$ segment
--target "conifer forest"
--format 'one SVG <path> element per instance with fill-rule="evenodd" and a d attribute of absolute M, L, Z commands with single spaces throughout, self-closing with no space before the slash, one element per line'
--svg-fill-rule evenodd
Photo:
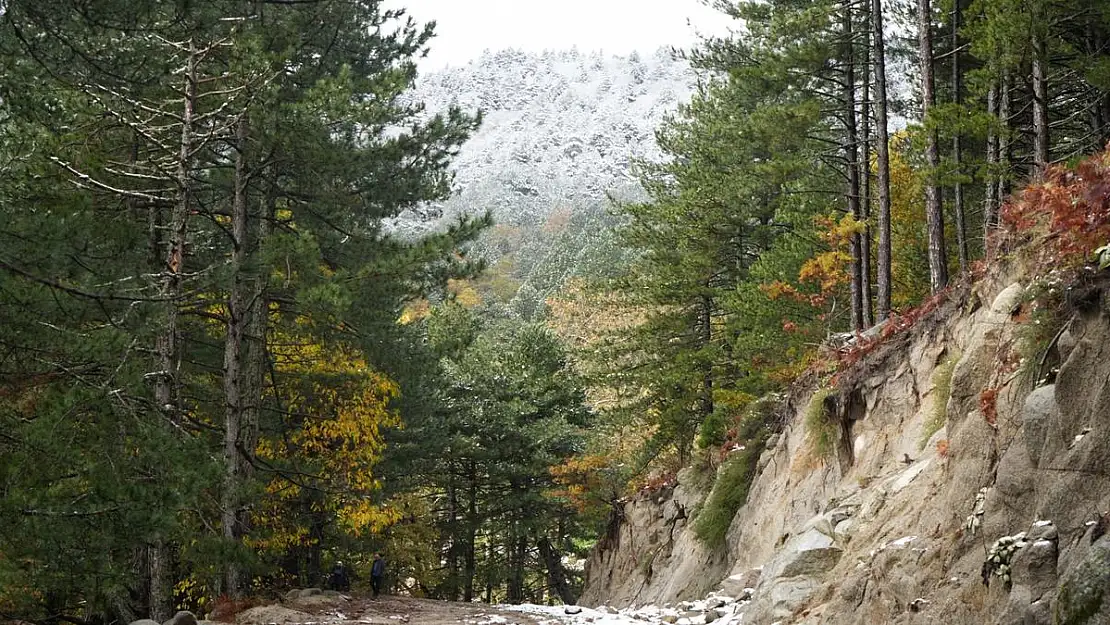
<path fill-rule="evenodd" d="M 983 275 L 1035 230 L 1050 232 L 1041 261 L 1059 269 L 1110 265 L 1110 215 L 1078 210 L 1061 190 L 1080 181 L 1105 197 L 1110 168 L 1110 3 L 1095 0 L 713 0 L 732 31 L 650 59 L 486 55 L 458 79 L 417 69 L 425 50 L 436 46 L 435 28 L 380 0 L 0 0 L 0 621 L 84 625 L 166 620 L 184 608 L 203 616 L 220 604 L 327 584 L 328 571 L 342 561 L 358 583 L 369 579 L 374 552 L 386 553 L 391 593 L 460 602 L 575 604 L 583 589 L 582 564 L 629 497 L 658 488 L 690 465 L 735 485 L 708 500 L 692 525 L 707 545 L 722 541 L 768 440 L 783 426 L 777 403 L 797 380 L 826 374 Z M 592 136 L 547 139 L 550 120 L 573 113 Z M 529 92 L 497 89 L 498 72 L 549 81 Z M 515 151 L 473 139 L 513 123 Z M 666 108 L 634 116 L 628 109 L 665 91 Z M 514 96 L 542 113 L 508 122 Z M 573 193 L 549 202 L 545 185 L 578 185 Z M 553 153 L 544 176 L 520 173 Z"/>

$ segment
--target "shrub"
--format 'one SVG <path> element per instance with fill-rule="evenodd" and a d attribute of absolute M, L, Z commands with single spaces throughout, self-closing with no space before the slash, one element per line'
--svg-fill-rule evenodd
<path fill-rule="evenodd" d="M 804 413 L 804 420 L 808 434 L 808 439 L 814 450 L 820 457 L 827 458 L 832 454 L 835 448 L 837 433 L 837 426 L 834 420 L 828 418 L 825 403 L 829 396 L 833 393 L 832 389 L 823 388 L 814 392 Z"/>
<path fill-rule="evenodd" d="M 745 501 L 754 476 L 756 464 L 763 447 L 753 446 L 732 454 L 722 466 L 719 472 L 711 494 L 696 518 L 694 525 L 695 535 L 707 545 L 716 546 L 723 543 L 732 520 Z"/>
<path fill-rule="evenodd" d="M 771 395 L 752 402 L 736 426 L 727 433 L 725 445 L 722 451 L 727 457 L 718 472 L 710 495 L 698 512 L 694 524 L 695 535 L 706 544 L 716 546 L 723 543 L 732 520 L 741 506 L 745 503 L 751 485 L 756 475 L 756 466 L 771 433 L 780 398 Z"/>
<path fill-rule="evenodd" d="M 1055 341 L 1066 324 L 1072 311 L 1064 295 L 1067 288 L 1062 280 L 1066 277 L 1054 272 L 1029 286 L 1024 300 L 1022 314 L 1017 319 L 1020 323 L 1016 332 L 1017 339 L 1016 346 L 1023 381 L 1032 387 L 1042 383 L 1040 377 L 1047 373 L 1042 368 Z"/>
<path fill-rule="evenodd" d="M 1002 214 L 1002 228 L 995 240 L 1001 248 L 1012 248 L 1025 244 L 1036 256 L 1037 267 L 1043 273 L 1055 268 L 1070 268 L 1087 262 L 1093 253 L 1110 238 L 1110 202 L 1105 201 L 1110 193 L 1110 152 L 1104 152 L 1085 159 L 1074 168 L 1056 166 L 1049 168 L 1042 181 L 1031 185 L 1003 207 Z"/>
<path fill-rule="evenodd" d="M 980 393 L 979 407 L 987 423 L 992 426 L 995 426 L 997 422 L 997 400 L 999 391 L 999 387 L 988 387 Z"/>
<path fill-rule="evenodd" d="M 720 445 L 724 442 L 727 431 L 727 422 L 728 418 L 724 411 L 719 407 L 705 418 L 700 427 L 697 442 L 698 447 L 704 449 L 714 446 Z"/>

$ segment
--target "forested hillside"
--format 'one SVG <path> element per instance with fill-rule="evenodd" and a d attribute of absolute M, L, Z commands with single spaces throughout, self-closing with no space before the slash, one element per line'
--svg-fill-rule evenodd
<path fill-rule="evenodd" d="M 389 591 L 448 600 L 573 603 L 582 587 L 582 562 L 600 536 L 616 536 L 628 495 L 659 492 L 686 466 L 720 487 L 689 519 L 706 548 L 721 544 L 759 469 L 758 458 L 783 427 L 780 402 L 795 382 L 829 384 L 891 337 L 939 310 L 958 289 L 1037 246 L 1030 272 L 1053 273 L 1054 297 L 1110 265 L 1105 154 L 1083 161 L 1110 141 L 1110 6 L 1094 0 L 743 1 L 719 3 L 739 27 L 682 54 L 611 58 L 577 52 L 491 53 L 463 68 L 418 78 L 415 62 L 434 32 L 373 0 L 163 2 L 158 0 L 11 0 L 0 4 L 0 619 L 82 625 L 167 617 L 180 607 L 221 616 L 294 587 L 320 586 L 340 560 L 364 583 L 376 550 L 387 554 Z M 1037 304 L 1030 331 L 1047 340 L 1062 327 L 1060 295 Z M 814 410 L 816 463 L 837 442 Z"/>
<path fill-rule="evenodd" d="M 634 164 L 639 160 L 658 161 L 664 157 L 655 140 L 656 127 L 690 97 L 695 79 L 689 65 L 662 48 L 651 56 L 614 57 L 574 50 L 529 53 L 510 50 L 485 54 L 471 63 L 421 77 L 408 97 L 426 104 L 433 111 L 455 105 L 484 112 L 483 123 L 452 162 L 457 193 L 445 201 L 426 204 L 402 215 L 393 223 L 401 235 L 427 232 L 466 214 L 492 213 L 496 224 L 479 238 L 474 253 L 488 262 L 487 278 L 475 292 L 508 314 L 528 318 L 543 314 L 546 300 L 572 278 L 604 275 L 621 262 L 623 255 L 614 239 L 610 198 L 642 199 L 644 191 L 634 175 Z"/>

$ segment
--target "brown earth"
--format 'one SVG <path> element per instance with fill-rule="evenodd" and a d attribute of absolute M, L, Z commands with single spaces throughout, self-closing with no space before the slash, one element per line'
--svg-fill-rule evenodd
<path fill-rule="evenodd" d="M 537 621 L 526 615 L 501 610 L 482 604 L 450 602 L 394 596 L 383 596 L 376 600 L 357 594 L 332 597 L 320 595 L 304 597 L 284 605 L 261 606 L 242 613 L 236 618 L 236 625 L 488 625 L 538 625 Z"/>

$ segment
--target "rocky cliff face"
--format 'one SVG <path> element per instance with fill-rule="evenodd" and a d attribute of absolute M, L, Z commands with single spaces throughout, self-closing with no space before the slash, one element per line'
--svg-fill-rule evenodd
<path fill-rule="evenodd" d="M 803 413 L 817 388 L 795 389 L 786 408 L 794 415 L 764 453 L 747 501 L 733 520 L 725 546 L 711 550 L 699 544 L 687 526 L 701 499 L 680 483 L 673 491 L 633 500 L 588 564 L 586 601 L 620 606 L 691 599 L 712 591 L 746 600 L 743 623 L 995 623 L 999 624 L 1110 623 L 1110 581 L 1110 535 L 1105 535 L 1110 507 L 1110 298 L 1100 288 L 1066 293 L 1069 319 L 1059 332 L 1038 332 L 1033 293 L 1053 295 L 1051 280 L 1027 281 L 1016 271 L 956 294 L 906 331 L 890 336 L 831 383 L 822 410 L 838 441 L 830 455 L 817 454 Z"/>

